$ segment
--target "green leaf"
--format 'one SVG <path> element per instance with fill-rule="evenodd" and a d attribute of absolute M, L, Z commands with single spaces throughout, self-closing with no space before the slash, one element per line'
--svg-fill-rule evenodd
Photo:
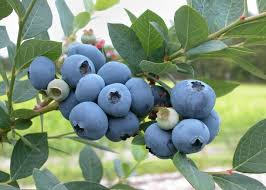
<path fill-rule="evenodd" d="M 150 56 L 156 49 L 160 48 L 163 44 L 164 40 L 161 35 L 150 23 L 151 22 L 156 22 L 159 26 L 163 32 L 167 33 L 168 31 L 167 27 L 164 22 L 162 18 L 155 13 L 149 10 L 147 10 L 133 23 L 131 27 L 136 34 L 147 56 Z"/>
<path fill-rule="evenodd" d="M 22 39 L 28 39 L 34 37 L 43 32 L 48 30 L 52 24 L 52 14 L 49 6 L 47 0 L 37 0 L 30 14 L 29 15 L 25 24 L 22 31 Z M 31 0 L 23 0 L 22 3 L 25 9 L 26 10 L 29 6 L 31 2 Z"/>
<path fill-rule="evenodd" d="M 0 37 L 1 35 L 0 42 L 0 49 L 5 47 L 9 45 L 10 44 L 10 40 L 6 30 L 6 27 L 4 26 L 0 26 Z"/>
<path fill-rule="evenodd" d="M 2 129 L 6 129 L 10 127 L 11 122 L 9 116 L 1 106 L 0 108 L 0 128 Z"/>
<path fill-rule="evenodd" d="M 266 75 L 262 70 L 258 68 L 253 64 L 247 61 L 244 57 L 245 56 L 254 54 L 254 52 L 252 52 L 248 49 L 242 48 L 235 48 L 229 47 L 231 48 L 222 49 L 224 50 L 208 53 L 204 54 L 200 54 L 192 58 L 195 59 L 214 59 L 212 60 L 218 59 L 222 59 L 222 60 L 231 62 L 235 64 L 237 64 L 243 69 L 258 77 L 262 79 L 266 79 Z"/>
<path fill-rule="evenodd" d="M 262 183 L 252 178 L 248 177 L 247 176 L 235 173 L 236 174 L 230 175 L 214 175 L 213 178 L 218 185 L 224 190 L 254 190 L 256 189 L 261 190 L 265 190 L 266 188 Z"/>
<path fill-rule="evenodd" d="M 240 24 L 232 28 L 223 34 L 222 38 L 247 38 L 266 39 L 266 28 L 264 27 L 266 23 L 266 19 L 264 18 L 265 19 L 260 19 Z"/>
<path fill-rule="evenodd" d="M 145 145 L 144 135 L 141 133 L 137 135 L 133 138 L 132 143 L 132 144 L 137 145 Z"/>
<path fill-rule="evenodd" d="M 257 0 L 257 5 L 260 13 L 263 12 L 265 12 L 266 10 L 266 0 Z"/>
<path fill-rule="evenodd" d="M 137 190 L 137 189 L 127 184 L 125 184 L 119 183 L 115 185 L 110 188 L 110 189 L 119 190 Z"/>
<path fill-rule="evenodd" d="M 207 20 L 210 34 L 211 33 L 213 33 L 221 29 L 235 21 L 239 19 L 242 14 L 243 16 L 244 10 L 244 6 L 245 0 L 220 0 L 222 1 L 207 0 L 201 1 L 203 0 L 187 0 L 188 4 L 198 11 L 203 17 Z"/>
<path fill-rule="evenodd" d="M 186 54 L 189 56 L 205 53 L 207 53 L 217 51 L 224 49 L 228 47 L 226 44 L 219 40 L 211 40 L 206 42 L 202 44 L 201 44 L 198 46 L 187 51 Z"/>
<path fill-rule="evenodd" d="M 65 1 L 66 0 L 56 0 L 55 2 L 56 6 L 59 16 L 62 28 L 65 35 L 66 36 L 70 36 L 73 32 L 73 28 L 74 16 L 73 14 L 67 5 Z"/>
<path fill-rule="evenodd" d="M 29 119 L 18 119 L 16 120 L 15 121 L 15 128 L 18 130 L 23 130 L 27 129 L 32 125 L 32 121 Z"/>
<path fill-rule="evenodd" d="M 90 20 L 90 13 L 86 12 L 82 12 L 80 13 L 76 16 L 74 17 L 73 26 L 75 31 L 76 31 L 86 26 Z"/>
<path fill-rule="evenodd" d="M 134 145 L 134 143 L 131 147 L 131 151 L 134 158 L 137 162 L 140 162 L 146 159 L 148 155 L 148 151 L 145 146 L 139 145 Z"/>
<path fill-rule="evenodd" d="M 0 82 L 0 96 L 2 96 L 6 94 L 6 87 L 4 82 Z M 1 64 L 1 63 L 0 62 L 0 64 Z"/>
<path fill-rule="evenodd" d="M 0 189 L 3 190 L 21 190 L 17 188 L 12 186 L 1 184 L 0 185 Z"/>
<path fill-rule="evenodd" d="M 10 178 L 9 174 L 5 172 L 1 171 L 0 172 L 0 183 L 4 183 L 8 181 Z"/>
<path fill-rule="evenodd" d="M 146 59 L 145 53 L 136 35 L 132 29 L 122 24 L 108 24 L 109 34 L 112 41 L 112 43 L 114 47 L 118 52 L 121 57 L 127 62 L 131 70 L 134 74 L 137 74 L 141 72 L 139 65 L 141 61 Z"/>
<path fill-rule="evenodd" d="M 4 102 L 2 101 L 0 101 L 0 110 L 2 108 L 7 114 L 8 112 L 7 108 Z"/>
<path fill-rule="evenodd" d="M 85 179 L 85 180 L 94 182 L 98 183 L 101 181 L 103 174 L 103 167 L 101 161 L 97 155 L 91 147 L 87 146 L 86 145 L 80 153 L 79 158 L 80 169 L 81 168 L 83 176 Z"/>
<path fill-rule="evenodd" d="M 9 45 L 7 46 L 8 54 L 9 61 L 11 65 L 14 65 L 14 63 L 16 52 L 16 45 L 12 42 L 10 41 Z"/>
<path fill-rule="evenodd" d="M 50 190 L 58 184 L 61 182 L 48 170 L 46 169 L 43 170 L 35 169 L 33 171 L 33 176 L 35 183 L 37 189 L 40 190 Z"/>
<path fill-rule="evenodd" d="M 16 188 L 20 188 L 18 182 L 16 181 L 12 181 L 6 184 L 8 184 L 9 185 Z"/>
<path fill-rule="evenodd" d="M 124 178 L 130 174 L 131 170 L 131 165 L 130 167 L 129 163 L 123 162 L 121 160 L 115 159 L 114 162 L 114 168 L 116 173 L 118 177 L 120 177 Z"/>
<path fill-rule="evenodd" d="M 91 14 L 94 10 L 94 5 L 93 0 L 83 0 L 83 3 L 86 11 Z"/>
<path fill-rule="evenodd" d="M 100 11 L 107 9 L 115 5 L 116 4 L 117 4 L 121 1 L 119 0 L 96 0 L 95 9 L 95 10 Z"/>
<path fill-rule="evenodd" d="M 12 13 L 13 9 L 12 8 L 9 4 L 7 0 L 1 0 L 0 3 L 0 20 L 8 16 Z"/>
<path fill-rule="evenodd" d="M 41 33 L 36 36 L 35 35 L 35 39 L 40 40 L 48 40 L 46 41 L 50 40 L 50 37 L 48 31 L 45 31 Z"/>
<path fill-rule="evenodd" d="M 28 134 L 24 136 L 28 141 L 36 146 L 39 150 L 40 151 L 31 148 L 27 145 L 20 139 L 17 142 L 14 147 L 12 154 L 10 167 L 11 175 L 11 180 L 15 180 L 27 177 L 31 175 L 32 175 L 33 169 L 36 168 L 40 168 L 46 161 L 48 157 L 48 149 L 47 134 L 45 133 L 36 133 L 32 134 Z"/>
<path fill-rule="evenodd" d="M 14 103 L 19 103 L 24 102 L 30 100 L 35 97 L 38 93 L 39 92 L 35 89 L 34 89 L 29 80 L 24 80 L 22 81 L 16 81 L 15 84 L 14 88 L 13 99 Z"/>
<path fill-rule="evenodd" d="M 17 67 L 20 69 L 28 67 L 29 64 L 38 56 L 45 56 L 49 58 L 54 61 L 55 60 L 60 57 L 60 56 L 62 52 L 62 43 L 53 41 L 48 41 L 32 39 L 24 42 L 23 43 L 18 50 L 18 51 L 17 55 L 15 59 L 17 64 Z"/>
<path fill-rule="evenodd" d="M 179 68 L 179 72 L 182 73 L 192 75 L 193 79 L 194 78 L 195 72 L 191 64 L 185 63 L 178 63 L 177 66 Z"/>
<path fill-rule="evenodd" d="M 18 109 L 13 111 L 13 115 L 12 116 L 16 118 L 23 119 L 28 119 L 36 115 L 36 112 L 32 111 L 34 110 L 28 109 Z"/>
<path fill-rule="evenodd" d="M 65 186 L 64 184 L 58 184 L 51 189 L 53 190 L 68 190 Z"/>
<path fill-rule="evenodd" d="M 166 49 L 167 55 L 170 55 L 178 51 L 179 49 L 180 51 L 181 45 L 176 34 L 175 28 L 173 25 L 170 29 L 169 27 L 168 34 L 168 41 L 166 45 Z"/>
<path fill-rule="evenodd" d="M 99 143 L 92 141 L 84 139 L 77 137 L 65 137 L 65 138 L 73 140 L 77 142 L 83 143 L 84 144 L 89 145 L 93 147 L 101 150 L 108 151 L 113 153 L 117 153 L 116 152 L 105 146 Z"/>
<path fill-rule="evenodd" d="M 250 128 L 246 133 L 240 140 L 235 151 L 233 161 L 233 166 L 235 170 L 245 173 L 266 173 L 266 164 L 265 166 L 266 158 L 266 140 L 265 136 L 266 130 L 266 120 L 262 120 Z"/>
<path fill-rule="evenodd" d="M 132 24 L 133 23 L 137 20 L 137 18 L 132 12 L 127 9 L 124 9 L 126 12 Z"/>
<path fill-rule="evenodd" d="M 8 0 L 8 2 L 13 9 L 14 9 L 19 18 L 22 18 L 25 12 L 25 10 L 20 0 Z"/>
<path fill-rule="evenodd" d="M 208 39 L 208 27 L 206 22 L 202 17 L 202 16 L 189 6 L 185 5 L 178 9 L 175 14 L 174 20 L 176 33 L 180 42 L 185 50 L 188 49 L 192 48 L 198 45 L 202 42 Z"/>
<path fill-rule="evenodd" d="M 216 94 L 216 97 L 220 97 L 225 95 L 231 92 L 237 87 L 241 84 L 238 83 L 229 81 L 217 80 L 201 78 L 198 79 L 210 85 L 214 90 Z"/>
<path fill-rule="evenodd" d="M 212 176 L 210 176 L 206 173 L 200 171 L 194 166 L 191 163 L 186 157 L 186 156 L 179 153 L 177 153 L 174 155 L 173 162 L 176 167 L 181 173 L 196 190 L 213 190 L 215 189 L 215 185 Z"/>
<path fill-rule="evenodd" d="M 70 182 L 64 183 L 64 186 L 69 190 L 107 190 L 109 189 L 105 187 L 100 184 L 88 181 L 72 181 L 74 182 Z"/>
<path fill-rule="evenodd" d="M 179 71 L 183 71 L 184 73 L 183 69 L 179 68 L 176 64 L 174 64 L 171 62 L 155 63 L 150 61 L 144 60 L 142 62 L 141 60 L 140 66 L 143 72 L 146 72 L 154 74 L 161 76 L 165 75 L 166 74 Z"/>

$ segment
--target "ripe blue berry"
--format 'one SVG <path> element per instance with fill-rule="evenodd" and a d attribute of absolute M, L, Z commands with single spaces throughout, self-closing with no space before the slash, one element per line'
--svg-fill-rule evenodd
<path fill-rule="evenodd" d="M 171 133 L 172 132 L 163 130 L 158 127 L 157 123 L 154 123 L 147 128 L 144 135 L 145 141 L 146 146 L 149 151 L 153 154 L 160 158 L 169 158 L 175 154 L 176 152 L 176 150 L 172 142 L 171 135 Z"/>
<path fill-rule="evenodd" d="M 62 115 L 67 119 L 69 119 L 69 115 L 72 109 L 79 103 L 77 99 L 76 98 L 75 93 L 74 91 L 70 91 L 70 92 L 67 98 L 63 101 L 59 103 L 59 109 Z"/>
<path fill-rule="evenodd" d="M 131 103 L 132 102 L 131 95 L 129 91 L 125 85 L 118 83 L 114 83 L 103 88 L 98 97 L 98 105 L 108 114 L 112 116 L 118 117 L 122 117 L 127 115 L 130 109 Z"/>
<path fill-rule="evenodd" d="M 122 140 L 126 140 L 126 139 L 135 135 L 136 135 L 139 129 L 139 120 L 136 116 L 136 115 L 131 112 L 130 112 L 124 117 L 119 118 L 115 117 L 110 117 L 109 120 L 109 126 L 106 135 L 106 137 L 110 140 L 114 142 L 117 142 Z"/>
<path fill-rule="evenodd" d="M 45 90 L 47 87 L 50 81 L 51 81 L 56 78 L 55 77 L 56 73 L 56 69 L 54 63 L 48 58 L 43 56 L 39 56 L 34 59 L 29 68 L 28 75 L 30 81 L 34 88 L 38 90 Z"/>
<path fill-rule="evenodd" d="M 143 117 L 147 115 L 153 108 L 154 104 L 154 97 L 153 95 L 150 87 L 143 79 L 139 78 L 133 78 L 129 80 L 128 80 L 125 85 L 129 90 L 131 94 L 132 98 L 132 100 L 131 111 L 137 115 L 138 116 Z"/>
<path fill-rule="evenodd" d="M 64 60 L 64 64 L 63 64 L 61 69 L 62 79 L 66 81 L 72 88 L 75 88 L 80 79 L 86 75 L 91 73 L 95 73 L 95 68 L 92 62 L 87 57 L 80 55 L 72 55 Z"/>
<path fill-rule="evenodd" d="M 97 100 L 98 96 L 100 92 L 104 87 L 105 85 L 104 81 L 99 75 L 95 74 L 90 74 L 80 79 L 77 85 L 75 93 L 76 95 L 77 100 L 81 102 L 88 101 L 93 101 Z"/>
<path fill-rule="evenodd" d="M 200 120 L 194 119 L 185 119 L 178 123 L 176 127 L 173 129 L 172 134 L 172 139 L 173 143 L 177 150 L 183 153 L 188 154 L 198 152 L 204 148 L 204 147 L 208 142 L 210 138 L 210 134 L 208 129 L 206 125 L 202 122 Z"/>
<path fill-rule="evenodd" d="M 162 87 L 157 85 L 152 85 L 151 88 L 154 98 L 154 106 L 166 107 L 170 107 L 171 106 L 170 97 L 169 93 Z"/>
<path fill-rule="evenodd" d="M 175 85 L 171 92 L 171 102 L 173 107 L 182 117 L 189 118 L 196 118 L 198 119 L 203 118 L 208 116 L 212 110 L 215 104 L 216 96 L 214 90 L 207 84 L 201 81 L 195 80 L 183 80 Z"/>
<path fill-rule="evenodd" d="M 104 64 L 105 64 L 106 60 L 105 56 L 101 53 L 101 51 L 96 48 L 96 47 L 92 45 L 76 43 L 76 44 L 71 45 L 68 50 L 68 56 L 75 55 L 75 54 L 79 54 L 85 56 L 91 60 L 95 66 L 96 73 Z"/>
<path fill-rule="evenodd" d="M 209 138 L 208 144 L 212 141 L 213 141 L 215 137 L 216 137 L 219 132 L 220 126 L 221 121 L 219 116 L 215 110 L 212 110 L 212 111 L 209 116 L 206 116 L 208 117 L 202 119 L 201 121 L 208 127 L 210 134 L 210 140 Z"/>
<path fill-rule="evenodd" d="M 101 76 L 104 80 L 106 85 L 112 84 L 115 83 L 120 83 L 124 84 L 131 78 L 132 74 L 128 66 L 122 63 L 114 61 L 112 61 L 107 63 L 96 73 Z"/>
<path fill-rule="evenodd" d="M 108 128 L 108 119 L 106 115 L 102 109 L 96 104 L 93 102 L 82 102 L 74 107 L 71 112 L 69 118 L 70 121 L 77 135 L 83 138 L 91 140 L 97 140 L 104 136 Z"/>

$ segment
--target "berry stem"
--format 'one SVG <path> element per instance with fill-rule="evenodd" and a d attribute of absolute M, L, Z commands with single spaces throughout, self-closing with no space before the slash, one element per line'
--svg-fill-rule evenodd
<path fill-rule="evenodd" d="M 47 113 L 54 110 L 58 109 L 58 104 L 59 106 L 58 102 L 53 102 L 53 103 L 48 105 L 44 107 L 39 108 L 41 109 L 32 110 L 37 114 L 32 116 L 28 119 L 31 119 L 36 117 L 40 115 L 41 114 Z"/>
<path fill-rule="evenodd" d="M 28 17 L 30 14 L 37 0 L 32 0 L 22 19 L 19 22 L 19 30 L 17 39 L 16 50 L 16 56 L 20 46 L 23 39 L 21 38 L 23 37 L 22 34 L 23 29 Z M 18 61 L 14 60 L 14 65 L 12 67 L 11 76 L 10 85 L 7 93 L 8 101 L 8 111 L 9 115 L 11 115 L 13 111 L 13 94 L 14 86 L 16 75 L 16 66 L 17 62 Z"/>

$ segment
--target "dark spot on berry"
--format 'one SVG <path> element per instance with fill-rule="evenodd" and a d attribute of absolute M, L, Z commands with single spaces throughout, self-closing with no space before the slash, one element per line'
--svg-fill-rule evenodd
<path fill-rule="evenodd" d="M 91 71 L 91 67 L 90 69 L 88 61 L 84 61 L 81 65 L 80 68 L 80 72 L 82 75 L 86 75 L 87 73 Z"/>
<path fill-rule="evenodd" d="M 78 124 L 74 126 L 74 130 L 79 134 L 85 133 L 83 132 L 85 131 L 84 128 L 81 128 Z"/>
<path fill-rule="evenodd" d="M 108 98 L 110 102 L 114 104 L 118 102 L 119 102 L 119 101 L 121 97 L 120 93 L 117 91 L 113 91 L 115 92 L 111 92 L 110 91 L 109 96 Z"/>
<path fill-rule="evenodd" d="M 191 81 L 192 87 L 192 88 L 198 91 L 202 91 L 203 90 L 205 86 L 200 82 L 196 81 L 192 82 Z"/>
<path fill-rule="evenodd" d="M 51 94 L 55 97 L 59 97 L 61 94 L 62 93 L 60 89 L 58 88 L 51 88 Z"/>
<path fill-rule="evenodd" d="M 193 147 L 201 149 L 199 148 L 201 148 L 203 144 L 200 139 L 196 139 L 192 144 Z"/>
<path fill-rule="evenodd" d="M 30 72 L 28 70 L 27 73 L 28 79 L 30 79 Z"/>

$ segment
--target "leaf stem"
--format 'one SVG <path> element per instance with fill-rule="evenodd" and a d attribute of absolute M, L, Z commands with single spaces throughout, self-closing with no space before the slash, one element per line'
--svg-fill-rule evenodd
<path fill-rule="evenodd" d="M 243 19 L 244 20 L 240 19 L 239 19 L 229 25 L 214 33 L 209 35 L 208 38 L 208 40 L 216 39 L 234 27 L 235 27 L 241 24 L 256 20 L 262 18 L 266 17 L 266 12 L 263 12 L 263 13 L 253 16 L 248 17 Z"/>
<path fill-rule="evenodd" d="M 233 169 L 228 170 L 215 172 L 205 172 L 211 175 L 233 175 L 234 173 Z"/>
<path fill-rule="evenodd" d="M 57 139 L 70 135 L 75 134 L 75 132 L 67 132 L 69 133 L 59 134 L 61 135 L 51 136 L 47 138 L 49 139 Z"/>
<path fill-rule="evenodd" d="M 11 76 L 10 84 L 7 95 L 8 97 L 8 111 L 9 115 L 11 115 L 13 110 L 13 93 L 15 81 L 16 75 L 16 61 L 15 59 L 14 64 L 12 67 Z M 19 22 L 19 30 L 18 34 L 16 47 L 16 51 L 18 51 L 20 46 L 23 39 L 22 38 L 22 33 L 23 29 L 28 17 L 30 14 L 37 0 L 32 0 L 25 14 L 21 20 Z M 17 52 L 16 53 L 17 55 Z"/>

